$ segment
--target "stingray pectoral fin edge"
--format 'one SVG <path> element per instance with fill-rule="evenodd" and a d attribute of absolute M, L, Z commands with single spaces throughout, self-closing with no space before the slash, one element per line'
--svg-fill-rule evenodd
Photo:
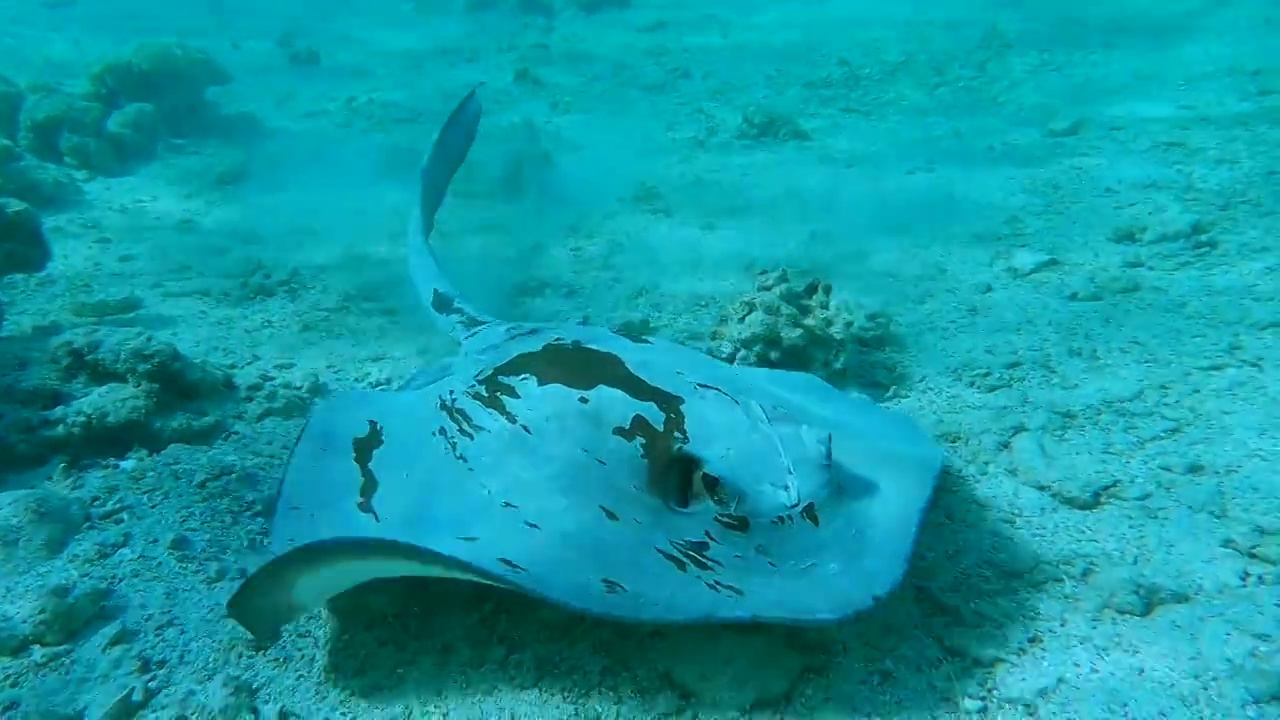
<path fill-rule="evenodd" d="M 329 600 L 347 590 L 374 580 L 401 577 L 451 578 L 506 587 L 500 580 L 485 576 L 461 562 L 414 545 L 391 540 L 367 538 L 331 538 L 305 544 L 274 557 L 249 575 L 226 604 L 228 615 L 261 643 L 271 644 L 280 637 L 283 627 L 307 612 L 325 605 Z"/>

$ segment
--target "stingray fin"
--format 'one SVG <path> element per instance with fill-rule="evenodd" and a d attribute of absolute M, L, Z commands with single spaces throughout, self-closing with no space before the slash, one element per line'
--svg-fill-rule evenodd
<path fill-rule="evenodd" d="M 472 571 L 460 563 L 403 543 L 369 538 L 332 538 L 303 545 L 273 558 L 253 572 L 249 576 L 227 603 L 228 616 L 243 627 L 260 643 L 269 645 L 278 639 L 284 626 L 311 610 L 323 607 L 335 596 L 372 580 L 405 577 L 447 578 L 496 585 L 500 583 Z"/>
<path fill-rule="evenodd" d="M 430 242 L 437 215 L 453 178 L 466 159 L 477 135 L 482 113 L 477 84 L 457 105 L 441 128 L 420 170 L 419 198 L 413 212 L 407 239 L 407 246 L 410 272 L 422 302 L 441 328 L 459 341 L 494 321 L 461 299 L 445 275 Z"/>

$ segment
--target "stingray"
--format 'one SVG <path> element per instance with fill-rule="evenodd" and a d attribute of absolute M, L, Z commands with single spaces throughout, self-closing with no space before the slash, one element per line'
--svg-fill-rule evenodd
<path fill-rule="evenodd" d="M 477 137 L 482 105 L 474 88 L 447 117 L 420 171 L 420 192 L 407 235 L 411 275 L 428 312 L 461 346 L 456 357 L 419 372 L 398 390 L 340 392 L 315 406 L 292 451 L 279 492 L 270 531 L 270 559 L 249 574 L 228 602 L 228 615 L 261 641 L 272 642 L 289 622 L 347 590 L 375 580 L 409 576 L 451 578 L 490 584 L 604 619 L 653 623 L 830 623 L 870 607 L 900 582 L 943 461 L 942 451 L 913 420 L 806 373 L 729 365 L 687 346 L 586 325 L 501 321 L 469 304 L 449 281 L 429 240 L 449 185 Z"/>

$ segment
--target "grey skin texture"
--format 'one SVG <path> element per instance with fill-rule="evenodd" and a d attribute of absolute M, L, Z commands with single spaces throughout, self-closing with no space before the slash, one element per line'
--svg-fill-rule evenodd
<path fill-rule="evenodd" d="M 271 559 L 249 575 L 228 603 L 229 615 L 259 640 L 271 642 L 290 621 L 348 589 L 379 578 L 418 576 L 459 578 L 507 588 L 589 615 L 627 621 L 663 623 L 766 622 L 804 624 L 835 622 L 870 606 L 899 584 L 944 457 L 940 449 L 912 420 L 805 373 L 731 366 L 678 344 L 585 326 L 501 322 L 468 306 L 447 281 L 429 244 L 436 212 L 478 132 L 482 106 L 474 89 L 448 117 L 421 171 L 421 196 L 408 235 L 411 272 L 428 312 L 462 345 L 457 358 L 420 372 L 399 391 L 347 392 L 318 404 L 295 446 L 282 483 L 270 539 Z"/>

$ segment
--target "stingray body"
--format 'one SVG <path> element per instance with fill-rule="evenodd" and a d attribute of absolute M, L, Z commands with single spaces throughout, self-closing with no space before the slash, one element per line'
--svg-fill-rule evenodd
<path fill-rule="evenodd" d="M 587 326 L 499 322 L 468 305 L 448 282 L 429 243 L 436 212 L 476 136 L 482 111 L 474 89 L 446 121 L 422 170 L 420 201 L 409 231 L 409 258 L 415 283 L 432 316 L 462 344 L 458 358 L 421 372 L 399 391 L 347 392 L 328 399 L 315 408 L 291 455 L 272 524 L 269 561 L 250 574 L 228 603 L 229 615 L 258 638 L 270 641 L 292 619 L 350 588 L 379 578 L 409 576 L 451 577 L 497 585 L 594 616 L 654 623 L 771 622 L 805 624 L 836 621 L 868 607 L 899 583 L 942 462 L 942 452 L 911 420 L 804 373 L 730 366 L 688 347 Z"/>

